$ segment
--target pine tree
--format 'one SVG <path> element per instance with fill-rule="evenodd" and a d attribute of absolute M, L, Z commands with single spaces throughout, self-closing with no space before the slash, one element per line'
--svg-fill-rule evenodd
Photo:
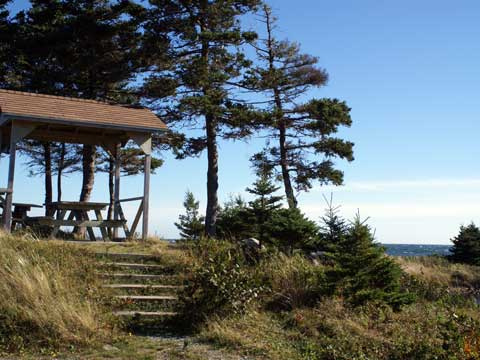
<path fill-rule="evenodd" d="M 275 186 L 271 180 L 269 173 L 264 171 L 259 174 L 258 178 L 254 183 L 252 188 L 246 188 L 247 192 L 256 196 L 255 200 L 249 202 L 248 213 L 249 217 L 245 220 L 253 220 L 250 225 L 255 227 L 255 232 L 256 236 L 260 242 L 260 245 L 270 240 L 268 232 L 272 218 L 277 210 L 281 208 L 281 204 L 282 196 L 275 196 L 274 193 L 278 191 L 279 187 Z"/>
<path fill-rule="evenodd" d="M 205 218 L 199 215 L 199 201 L 196 200 L 192 192 L 187 191 L 183 205 L 185 209 L 185 214 L 179 215 L 179 222 L 174 225 L 179 229 L 182 239 L 191 240 L 197 240 L 201 237 L 204 232 L 204 222 Z"/>
<path fill-rule="evenodd" d="M 297 208 L 283 208 L 276 211 L 272 217 L 269 226 L 269 233 L 273 241 L 274 245 L 286 252 L 291 254 L 296 250 L 300 250 L 306 252 L 316 249 L 318 245 L 318 227 L 316 223 L 310 220 Z"/>
<path fill-rule="evenodd" d="M 369 226 L 357 215 L 350 227 L 344 239 L 335 245 L 330 255 L 335 264 L 334 269 L 328 272 L 330 282 L 334 284 L 338 292 L 354 305 L 362 305 L 369 301 L 382 301 L 397 309 L 413 300 L 411 295 L 400 292 L 400 280 L 402 273 L 401 267 L 385 254 L 385 249 L 374 242 L 374 238 Z"/>
<path fill-rule="evenodd" d="M 452 254 L 449 257 L 452 261 L 469 264 L 476 265 L 480 265 L 480 230 L 473 222 L 467 226 L 461 226 L 459 233 L 456 237 L 452 239 L 453 245 L 452 249 L 450 250 Z"/>
<path fill-rule="evenodd" d="M 336 99 L 312 99 L 302 104 L 302 102 L 309 90 L 324 86 L 328 79 L 327 73 L 317 66 L 318 58 L 301 53 L 298 44 L 285 41 L 279 41 L 273 36 L 275 20 L 269 7 L 265 5 L 263 19 L 266 26 L 266 38 L 255 46 L 259 65 L 251 69 L 243 84 L 246 89 L 265 94 L 267 106 L 264 110 L 268 113 L 260 127 L 270 132 L 271 138 L 275 138 L 277 142 L 268 141 L 267 151 L 254 155 L 252 159 L 262 164 L 268 162 L 273 169 L 277 169 L 283 181 L 289 207 L 297 207 L 297 201 L 293 190 L 308 191 L 313 185 L 313 181 L 317 181 L 321 184 L 331 183 L 339 186 L 343 181 L 343 173 L 334 167 L 332 159 L 337 158 L 353 161 L 353 143 L 331 136 L 337 132 L 339 126 L 351 126 L 350 109 L 345 103 Z"/>
<path fill-rule="evenodd" d="M 15 54 L 11 58 L 9 88 L 19 90 L 64 96 L 113 101 L 126 99 L 127 85 L 142 65 L 139 49 L 141 34 L 139 29 L 143 8 L 139 5 L 129 1 L 112 2 L 107 0 L 79 0 L 63 1 L 31 0 L 31 8 L 16 15 Z M 80 201 L 88 201 L 93 188 L 95 168 L 97 157 L 96 147 L 85 145 L 81 153 L 83 178 Z M 51 189 L 47 189 L 46 193 L 51 193 Z"/>
<path fill-rule="evenodd" d="M 242 102 L 235 99 L 232 89 L 236 87 L 236 80 L 249 63 L 240 48 L 242 44 L 255 38 L 255 34 L 242 31 L 239 18 L 255 9 L 260 0 L 201 0 L 181 1 L 151 0 L 153 24 L 147 25 L 151 36 L 165 36 L 165 29 L 170 30 L 174 37 L 171 41 L 170 51 L 175 59 L 167 70 L 161 67 L 149 80 L 144 89 L 151 98 L 162 97 L 167 93 L 173 94 L 167 101 L 158 106 L 163 109 L 162 115 L 168 124 L 177 129 L 186 128 L 193 130 L 193 136 L 186 138 L 184 150 L 178 157 L 195 156 L 206 150 L 208 163 L 207 178 L 206 234 L 210 236 L 216 236 L 216 224 L 219 211 L 218 198 L 218 138 L 236 139 L 251 134 L 243 125 L 247 120 L 248 108 Z M 164 49 L 161 45 L 157 56 L 163 57 Z"/>
<path fill-rule="evenodd" d="M 9 12 L 7 6 L 10 0 L 0 0 L 0 88 L 5 88 L 8 82 L 7 79 L 9 59 L 11 55 L 10 51 L 12 46 L 12 34 L 14 30 L 13 25 L 9 18 Z"/>

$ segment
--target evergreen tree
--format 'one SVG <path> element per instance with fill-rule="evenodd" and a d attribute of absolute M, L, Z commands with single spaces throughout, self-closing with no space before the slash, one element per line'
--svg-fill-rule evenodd
<path fill-rule="evenodd" d="M 7 79 L 9 59 L 11 55 L 10 51 L 11 49 L 14 27 L 9 18 L 9 12 L 7 6 L 10 0 L 0 0 L 0 88 L 5 88 L 7 84 Z"/>
<path fill-rule="evenodd" d="M 297 208 L 283 208 L 276 211 L 271 218 L 269 225 L 269 234 L 273 240 L 275 246 L 290 254 L 295 250 L 310 251 L 317 248 L 318 242 L 318 227 L 315 222 L 310 220 Z"/>
<path fill-rule="evenodd" d="M 189 128 L 194 131 L 192 136 L 185 139 L 185 149 L 178 157 L 197 156 L 206 149 L 208 162 L 207 179 L 206 233 L 210 236 L 216 236 L 216 226 L 219 209 L 217 192 L 218 188 L 218 149 L 217 142 L 219 138 L 239 138 L 251 134 L 244 126 L 248 112 L 248 107 L 236 100 L 232 91 L 243 69 L 249 64 L 240 48 L 243 43 L 254 39 L 256 34 L 241 31 L 239 17 L 252 11 L 261 2 L 257 0 L 191 0 L 187 1 L 173 0 L 151 0 L 153 24 L 147 25 L 151 36 L 165 36 L 165 29 L 170 30 L 174 37 L 171 41 L 170 51 L 173 55 L 174 60 L 168 70 L 160 67 L 159 72 L 154 73 L 145 86 L 146 93 L 150 98 L 164 97 L 166 93 L 173 94 L 163 106 L 163 118 L 174 128 Z M 163 57 L 164 48 L 160 46 L 159 53 L 158 57 Z M 204 134 L 198 132 L 200 127 Z"/>
<path fill-rule="evenodd" d="M 246 201 L 241 196 L 237 196 L 231 198 L 223 204 L 219 211 L 217 223 L 217 237 L 222 239 L 233 240 L 240 240 L 257 236 L 253 224 L 253 220 Z"/>
<path fill-rule="evenodd" d="M 335 264 L 334 269 L 328 272 L 330 280 L 341 294 L 354 305 L 362 305 L 369 301 L 382 301 L 397 309 L 402 305 L 413 301 L 411 295 L 400 292 L 400 280 L 402 273 L 401 267 L 385 254 L 385 249 L 374 242 L 374 238 L 369 226 L 357 216 L 349 227 L 345 237 L 333 247 L 330 255 Z"/>
<path fill-rule="evenodd" d="M 279 190 L 279 187 L 275 186 L 270 179 L 270 174 L 264 171 L 259 174 L 259 176 L 251 188 L 246 188 L 247 192 L 256 196 L 255 200 L 249 202 L 248 213 L 253 220 L 251 225 L 255 227 L 255 232 L 256 236 L 260 242 L 260 245 L 270 240 L 268 234 L 271 220 L 277 210 L 281 208 L 281 204 L 279 203 L 283 197 L 272 195 Z"/>
<path fill-rule="evenodd" d="M 287 200 L 290 207 L 297 207 L 297 202 L 294 190 L 307 191 L 313 186 L 312 182 L 317 181 L 323 184 L 332 183 L 338 185 L 343 183 L 343 173 L 334 167 L 332 159 L 336 157 L 353 161 L 353 143 L 331 136 L 337 132 L 339 126 L 351 126 L 350 109 L 344 102 L 334 99 L 312 99 L 304 103 L 301 102 L 310 89 L 324 86 L 328 78 L 327 72 L 317 66 L 318 58 L 301 53 L 298 44 L 285 41 L 279 41 L 273 36 L 275 20 L 269 7 L 265 5 L 263 19 L 266 26 L 266 38 L 255 46 L 259 65 L 251 69 L 243 84 L 244 88 L 265 94 L 267 106 L 264 110 L 270 115 L 264 117 L 261 127 L 271 133 L 271 137 L 276 139 L 274 144 L 271 140 L 267 145 L 267 151 L 254 155 L 253 160 L 262 164 L 269 163 L 272 169 L 276 169 L 283 180 Z"/>
<path fill-rule="evenodd" d="M 339 207 L 335 207 L 333 204 L 333 198 L 331 197 L 329 201 L 327 200 L 328 205 L 325 214 L 321 219 L 320 232 L 319 250 L 327 252 L 335 252 L 340 244 L 345 241 L 348 231 L 348 225 L 344 218 L 339 215 Z"/>
<path fill-rule="evenodd" d="M 452 261 L 474 265 L 480 265 L 480 229 L 472 222 L 469 226 L 461 226 L 459 233 L 456 237 L 452 239 L 453 245 L 452 249 L 450 250 L 452 254 L 449 257 Z"/>
<path fill-rule="evenodd" d="M 14 89 L 55 95 L 112 101 L 125 100 L 128 81 L 132 80 L 142 64 L 139 55 L 139 46 L 141 35 L 139 28 L 143 10 L 141 6 L 129 1 L 112 2 L 107 0 L 80 0 L 62 1 L 32 0 L 30 9 L 19 13 L 16 17 L 17 31 L 15 35 L 15 54 L 12 61 L 9 87 Z M 86 144 L 81 151 L 83 180 L 80 201 L 88 201 L 94 184 L 95 165 L 97 156 L 95 147 Z M 47 189 L 46 193 L 51 193 L 51 189 Z"/>
<path fill-rule="evenodd" d="M 204 232 L 204 222 L 205 218 L 199 215 L 199 201 L 196 200 L 192 192 L 187 191 L 183 205 L 185 209 L 185 214 L 179 215 L 179 222 L 174 225 L 179 229 L 182 239 L 191 240 L 197 240 L 201 237 Z"/>

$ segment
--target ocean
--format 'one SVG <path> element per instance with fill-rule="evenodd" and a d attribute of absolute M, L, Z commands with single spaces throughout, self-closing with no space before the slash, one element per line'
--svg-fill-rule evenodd
<path fill-rule="evenodd" d="M 408 244 L 380 244 L 385 247 L 387 254 L 394 256 L 417 256 L 440 255 L 446 255 L 450 254 L 451 245 L 430 245 Z"/>

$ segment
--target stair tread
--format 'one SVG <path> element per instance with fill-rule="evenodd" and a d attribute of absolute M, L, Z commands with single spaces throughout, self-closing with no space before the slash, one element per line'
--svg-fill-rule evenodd
<path fill-rule="evenodd" d="M 158 269 L 162 269 L 165 267 L 161 265 L 151 264 L 134 263 L 116 262 L 107 262 L 103 264 L 105 265 L 110 266 L 129 267 L 134 268 L 139 268 Z"/>
<path fill-rule="evenodd" d="M 112 288 L 127 289 L 131 288 L 132 289 L 179 289 L 183 288 L 183 286 L 177 285 L 168 285 L 154 284 L 150 285 L 146 284 L 104 284 L 103 287 Z"/>
<path fill-rule="evenodd" d="M 96 255 L 99 256 L 110 257 L 133 258 L 142 259 L 159 260 L 161 259 L 161 255 L 146 254 L 136 253 L 109 253 L 97 252 Z"/>
<path fill-rule="evenodd" d="M 178 300 L 178 297 L 174 296 L 166 295 L 118 295 L 114 297 L 118 299 L 143 300 Z"/>
<path fill-rule="evenodd" d="M 156 274 L 147 274 L 127 273 L 102 273 L 99 275 L 109 277 L 119 277 L 148 278 L 158 278 L 173 277 L 176 275 Z"/>
<path fill-rule="evenodd" d="M 149 316 L 153 317 L 160 316 L 160 317 L 167 316 L 175 316 L 179 313 L 173 312 L 158 312 L 138 311 L 117 311 L 113 313 L 113 314 L 117 316 Z"/>

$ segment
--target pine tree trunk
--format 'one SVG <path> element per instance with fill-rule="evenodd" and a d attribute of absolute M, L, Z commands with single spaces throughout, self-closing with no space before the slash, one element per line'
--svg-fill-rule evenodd
<path fill-rule="evenodd" d="M 57 180 L 57 201 L 61 203 L 62 197 L 62 180 L 63 170 L 65 165 L 65 161 L 66 149 L 65 143 L 61 143 L 61 150 L 60 157 L 58 165 Z"/>
<path fill-rule="evenodd" d="M 286 146 L 286 137 L 287 127 L 284 116 L 282 100 L 281 99 L 279 88 L 275 86 L 274 91 L 274 98 L 277 116 L 276 120 L 278 125 L 279 135 L 280 163 L 286 196 L 289 208 L 297 208 L 297 203 L 291 181 L 288 165 L 288 156 Z M 268 37 L 267 39 L 268 49 L 269 69 L 273 74 L 276 70 L 275 65 L 274 45 L 272 33 L 271 12 L 266 8 L 266 15 L 267 31 Z"/>
<path fill-rule="evenodd" d="M 91 193 L 93 189 L 94 181 L 95 169 L 96 151 L 94 146 L 90 145 L 84 145 L 83 148 L 83 165 L 82 163 L 83 171 L 82 188 L 80 196 L 80 201 L 85 202 L 90 200 Z"/>
<path fill-rule="evenodd" d="M 83 145 L 82 163 L 83 175 L 82 184 L 82 188 L 79 201 L 84 202 L 88 202 L 90 199 L 91 193 L 93 189 L 94 181 L 95 170 L 96 150 L 94 146 L 90 145 Z M 85 228 L 75 228 L 74 233 L 81 237 L 85 237 Z"/>
<path fill-rule="evenodd" d="M 207 114 L 206 119 L 207 147 L 208 166 L 207 177 L 207 204 L 205 224 L 207 236 L 215 237 L 216 233 L 216 225 L 218 213 L 218 151 L 216 137 L 216 124 L 213 116 Z"/>
<path fill-rule="evenodd" d="M 43 143 L 42 145 L 44 149 L 45 173 L 45 215 L 50 216 L 52 212 L 51 206 L 49 206 L 52 202 L 53 193 L 52 184 L 52 168 L 51 147 L 51 143 Z"/>
<path fill-rule="evenodd" d="M 280 163 L 287 201 L 290 208 L 297 208 L 297 200 L 296 200 L 292 185 L 289 171 L 288 166 L 288 156 L 286 148 L 286 128 L 283 120 L 282 122 L 281 120 L 279 128 L 279 137 L 280 159 Z"/>

